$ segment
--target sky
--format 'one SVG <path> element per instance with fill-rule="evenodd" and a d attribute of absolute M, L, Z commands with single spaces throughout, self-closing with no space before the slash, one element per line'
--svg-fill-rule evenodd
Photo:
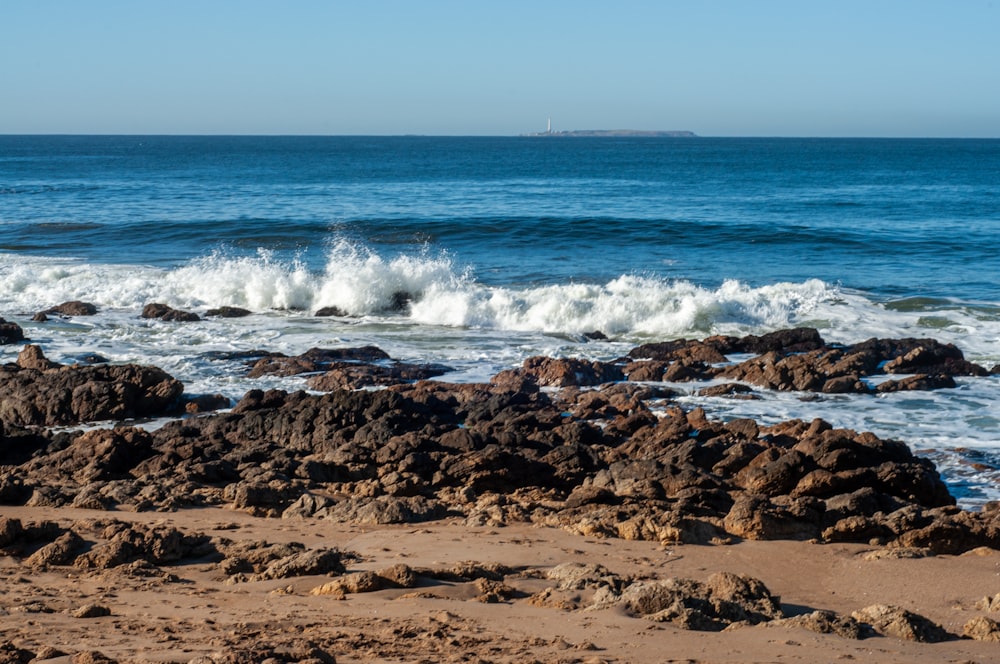
<path fill-rule="evenodd" d="M 1000 0 L 618 0 L 612 1 L 506 0 L 0 0 L 0 133 L 187 134 L 513 135 L 544 130 L 550 117 L 553 130 L 596 129 L 689 130 L 704 136 L 787 136 L 1000 137 Z"/>

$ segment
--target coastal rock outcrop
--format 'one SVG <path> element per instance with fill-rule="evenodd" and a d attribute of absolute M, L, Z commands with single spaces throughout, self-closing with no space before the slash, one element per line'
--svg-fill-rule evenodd
<path fill-rule="evenodd" d="M 725 542 L 737 539 L 786 539 L 875 543 L 955 554 L 981 546 L 1000 547 L 1000 509 L 959 510 L 931 461 L 914 455 L 904 443 L 833 426 L 822 420 L 793 420 L 765 426 L 751 419 L 714 420 L 703 409 L 684 410 L 664 386 L 621 380 L 614 363 L 536 358 L 483 384 L 454 384 L 424 380 L 420 368 L 391 363 L 378 348 L 313 350 L 294 358 L 268 355 L 256 361 L 254 371 L 287 375 L 306 369 L 317 372 L 309 384 L 328 393 L 250 390 L 230 412 L 173 422 L 151 432 L 125 428 L 24 438 L 16 427 L 72 423 L 86 417 L 109 419 L 164 406 L 179 396 L 180 387 L 161 371 L 134 367 L 59 367 L 29 346 L 18 365 L 0 370 L 0 384 L 10 386 L 0 407 L 1 435 L 22 441 L 0 481 L 0 501 L 145 510 L 219 504 L 260 516 L 384 524 L 463 516 L 469 524 L 497 526 L 517 520 L 559 526 L 585 535 L 678 542 Z M 817 342 L 814 334 L 799 332 L 767 338 L 700 342 L 688 357 L 700 362 L 732 348 L 809 348 Z M 869 343 L 910 361 L 958 360 L 950 349 L 924 354 L 932 346 L 923 342 Z M 393 367 L 384 389 L 359 391 Z M 672 343 L 659 357 L 685 352 L 686 345 Z M 799 350 L 797 358 L 825 351 Z"/>
<path fill-rule="evenodd" d="M 955 376 L 986 376 L 989 372 L 983 367 L 965 360 L 963 353 L 952 344 L 943 344 L 933 339 L 874 339 L 848 346 L 829 345 L 811 328 L 795 328 L 761 336 L 731 337 L 716 336 L 700 340 L 680 340 L 639 346 L 629 352 L 624 372 L 630 380 L 677 381 L 728 379 L 780 391 L 802 391 L 833 394 L 844 393 L 874 394 L 907 390 L 929 390 L 956 387 Z M 727 355 L 748 353 L 755 356 L 732 364 L 728 362 Z M 902 375 L 899 379 L 869 380 L 876 376 L 885 376 Z"/>
<path fill-rule="evenodd" d="M 375 391 L 338 390 L 325 394 L 251 391 L 229 413 L 170 423 L 151 433 L 122 429 L 71 436 L 51 451 L 17 466 L 12 477 L 50 504 L 130 505 L 134 509 L 171 509 L 183 504 L 219 504 L 264 516 L 330 519 L 360 523 L 416 522 L 457 513 L 480 525 L 530 520 L 590 535 L 679 542 L 710 542 L 731 539 L 809 539 L 872 542 L 952 554 L 980 546 L 1000 546 L 999 512 L 971 513 L 958 509 L 931 463 L 912 454 L 904 444 L 833 427 L 821 420 L 762 426 L 752 420 L 714 421 L 699 409 L 688 412 L 671 405 L 654 415 L 648 404 L 657 393 L 652 387 L 620 383 L 589 391 L 570 386 L 557 393 L 511 391 L 492 384 L 455 385 L 422 381 Z"/>
<path fill-rule="evenodd" d="M 28 345 L 21 353 L 17 364 L 0 367 L 0 392 L 4 395 L 0 403 L 0 421 L 15 426 L 57 426 L 93 421 L 159 415 L 167 413 L 176 403 L 183 391 L 181 383 L 159 368 L 133 365 L 64 366 L 47 360 L 37 346 Z"/>

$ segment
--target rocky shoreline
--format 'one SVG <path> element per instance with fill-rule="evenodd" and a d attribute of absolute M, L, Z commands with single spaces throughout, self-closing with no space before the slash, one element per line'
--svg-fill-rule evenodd
<path fill-rule="evenodd" d="M 720 421 L 700 408 L 684 410 L 660 382 L 715 381 L 706 394 L 753 400 L 755 389 L 864 394 L 953 388 L 955 376 L 982 378 L 999 372 L 967 361 L 958 348 L 929 339 L 874 339 L 850 346 L 828 345 L 815 329 L 799 328 L 761 336 L 723 337 L 642 345 L 613 363 L 538 356 L 479 385 L 436 381 L 449 367 L 399 363 L 377 348 L 313 349 L 296 358 L 255 350 L 244 357 L 250 375 L 302 376 L 303 391 L 250 391 L 233 406 L 221 395 L 185 395 L 183 384 L 156 367 L 101 364 L 62 366 L 48 360 L 39 346 L 25 345 L 16 363 L 0 367 L 0 506 L 74 515 L 69 519 L 0 518 L 0 547 L 6 576 L 68 570 L 81 575 L 114 573 L 158 585 L 179 583 L 181 565 L 204 564 L 232 584 L 262 584 L 281 579 L 313 578 L 312 596 L 349 596 L 458 583 L 471 585 L 481 603 L 521 602 L 558 611 L 616 610 L 687 630 L 712 631 L 757 624 L 785 625 L 856 640 L 879 634 L 925 642 L 970 639 L 1000 641 L 1000 630 L 990 604 L 959 630 L 951 631 L 912 610 L 878 603 L 843 614 L 819 606 L 812 612 L 788 612 L 761 579 L 721 570 L 703 579 L 617 575 L 594 563 L 570 562 L 527 570 L 480 562 L 458 570 L 391 565 L 383 569 L 351 571 L 358 554 L 336 547 L 309 547 L 293 542 L 235 541 L 222 534 L 123 520 L 122 515 L 194 513 L 215 510 L 281 523 L 360 528 L 446 523 L 469 530 L 530 527 L 559 530 L 586 540 L 645 542 L 661 547 L 732 547 L 747 541 L 793 541 L 815 546 L 864 545 L 893 560 L 953 556 L 1000 549 L 1000 505 L 990 502 L 979 513 L 959 509 L 931 461 L 915 456 L 904 443 L 835 427 L 821 420 L 763 425 L 752 419 Z M 214 661 L 345 661 L 344 643 L 319 632 L 309 648 L 234 640 L 215 649 Z M 152 431 L 128 424 L 104 428 L 66 429 L 98 421 L 185 415 Z M 3 661 L 41 660 L 45 654 L 11 641 L 0 645 Z M 24 343 L 15 325 L 0 319 L 0 334 L 6 343 Z M 77 519 L 81 510 L 107 515 Z M 519 661 L 511 652 L 495 661 Z"/>

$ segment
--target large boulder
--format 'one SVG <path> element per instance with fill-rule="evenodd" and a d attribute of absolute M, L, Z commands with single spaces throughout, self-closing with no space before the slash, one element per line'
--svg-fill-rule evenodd
<path fill-rule="evenodd" d="M 18 343 L 25 339 L 22 328 L 16 323 L 7 321 L 0 316 L 0 345 Z"/>
<path fill-rule="evenodd" d="M 49 314 L 55 314 L 68 317 L 77 316 L 91 316 L 96 314 L 98 310 L 96 306 L 91 303 L 74 300 L 65 302 L 45 310 L 40 313 Z"/>

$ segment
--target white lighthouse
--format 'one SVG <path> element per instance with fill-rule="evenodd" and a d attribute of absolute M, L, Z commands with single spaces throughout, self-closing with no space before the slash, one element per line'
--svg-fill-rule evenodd
<path fill-rule="evenodd" d="M 547 129 L 546 133 L 550 134 L 552 133 L 551 124 L 551 117 L 549 117 L 548 120 L 547 125 Z"/>

